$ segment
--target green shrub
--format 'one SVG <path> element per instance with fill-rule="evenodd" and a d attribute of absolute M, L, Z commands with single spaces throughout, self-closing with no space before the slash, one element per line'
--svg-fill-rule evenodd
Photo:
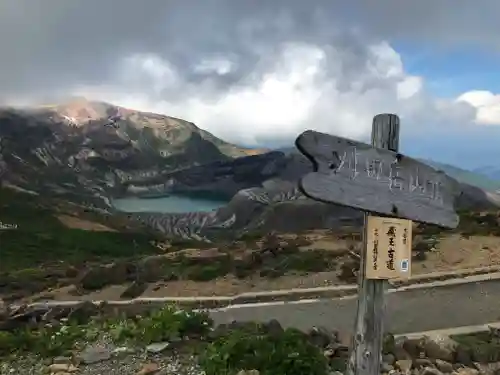
<path fill-rule="evenodd" d="M 480 332 L 476 333 L 450 336 L 451 338 L 457 342 L 461 348 L 461 350 L 468 352 L 474 361 L 485 363 L 496 362 L 500 361 L 500 338 L 495 335 L 491 332 Z"/>
<path fill-rule="evenodd" d="M 135 319 L 117 319 L 101 321 L 93 321 L 88 324 L 83 325 L 70 322 L 60 325 L 50 325 L 12 331 L 0 331 L 0 358 L 12 354 L 29 352 L 44 357 L 67 355 L 82 343 L 95 341 L 102 333 L 108 333 L 117 344 L 130 341 L 140 345 L 147 345 L 151 343 L 186 337 L 199 338 L 206 337 L 212 326 L 212 321 L 206 313 L 178 309 L 174 306 L 167 306 L 146 316 Z"/>
<path fill-rule="evenodd" d="M 48 326 L 37 329 L 23 329 L 12 332 L 0 331 L 0 357 L 18 352 L 28 352 L 35 353 L 44 357 L 63 355 L 67 354 L 73 349 L 79 341 L 85 339 L 87 334 L 87 327 L 69 324 L 68 325 L 52 326 Z"/>
<path fill-rule="evenodd" d="M 29 228 L 5 231 L 0 232 L 0 240 L 2 244 L 2 250 L 0 254 L 0 262 L 5 269 L 16 269 L 32 267 L 45 263 L 54 262 L 63 260 L 74 263 L 86 261 L 106 261 L 135 257 L 146 254 L 154 254 L 159 251 L 149 243 L 151 236 L 134 233 L 102 232 L 73 229 L 61 227 L 56 230 L 44 231 L 33 230 Z"/>
<path fill-rule="evenodd" d="M 209 345 L 201 357 L 200 362 L 207 375 L 235 375 L 241 370 L 258 370 L 261 375 L 323 375 L 327 374 L 328 365 L 323 353 L 306 339 L 303 333 L 293 329 L 288 329 L 277 334 L 258 332 L 249 333 L 243 330 L 237 330 L 219 338 Z"/>
<path fill-rule="evenodd" d="M 140 319 L 137 323 L 135 336 L 144 344 L 149 344 L 155 342 L 167 341 L 176 338 L 181 338 L 185 336 L 192 336 L 201 337 L 207 334 L 211 327 L 212 322 L 208 315 L 204 313 L 185 310 L 180 310 L 173 306 L 169 306 L 152 313 L 150 316 Z"/>

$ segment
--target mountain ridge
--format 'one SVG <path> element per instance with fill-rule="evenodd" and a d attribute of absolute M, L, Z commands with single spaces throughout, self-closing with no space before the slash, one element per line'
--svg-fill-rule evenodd
<path fill-rule="evenodd" d="M 500 190 L 500 174 L 498 180 L 484 173 L 479 172 L 475 169 L 466 169 L 460 168 L 450 164 L 438 162 L 433 160 L 425 159 L 418 159 L 423 162 L 437 169 L 439 169 L 454 178 L 461 181 L 461 182 L 470 184 L 486 190 L 494 192 Z"/>
<path fill-rule="evenodd" d="M 357 225 L 361 223 L 360 212 L 349 208 L 315 202 L 305 197 L 297 187 L 297 180 L 312 169 L 312 164 L 296 150 L 270 151 L 263 149 L 246 149 L 227 143 L 200 129 L 190 122 L 166 116 L 129 110 L 99 102 L 78 101 L 60 108 L 12 109 L 0 110 L 1 181 L 17 188 L 66 199 L 80 204 L 92 210 L 99 210 L 107 214 L 120 214 L 112 206 L 111 199 L 115 197 L 204 193 L 225 195 L 230 202 L 225 206 L 211 212 L 196 212 L 175 214 L 152 212 L 132 213 L 127 216 L 169 236 L 200 239 L 231 232 L 244 233 L 250 230 L 265 230 L 295 231 L 318 228 L 332 228 L 347 222 Z M 462 184 L 463 197 L 459 200 L 460 207 L 486 208 L 500 206 L 500 198 L 472 185 Z"/>

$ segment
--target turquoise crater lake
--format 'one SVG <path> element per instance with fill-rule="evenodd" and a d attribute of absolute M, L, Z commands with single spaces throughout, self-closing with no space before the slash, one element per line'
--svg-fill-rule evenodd
<path fill-rule="evenodd" d="M 226 205 L 229 201 L 228 199 L 218 198 L 208 198 L 200 196 L 169 195 L 169 196 L 154 198 L 144 198 L 132 197 L 116 199 L 112 201 L 113 206 L 118 210 L 125 212 L 151 212 L 174 213 L 197 212 L 208 212 Z"/>

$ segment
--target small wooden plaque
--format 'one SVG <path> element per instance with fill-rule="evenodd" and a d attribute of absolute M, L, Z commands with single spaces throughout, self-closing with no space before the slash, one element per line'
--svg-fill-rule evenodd
<path fill-rule="evenodd" d="M 365 267 L 365 275 L 367 279 L 384 279 L 409 278 L 411 275 L 412 221 L 410 220 L 375 216 L 368 216 L 367 221 L 367 233 Z"/>

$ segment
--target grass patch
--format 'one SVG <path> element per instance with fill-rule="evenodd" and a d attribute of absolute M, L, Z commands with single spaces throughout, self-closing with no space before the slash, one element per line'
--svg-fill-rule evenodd
<path fill-rule="evenodd" d="M 304 274 L 335 269 L 338 258 L 337 254 L 324 250 L 300 251 L 295 245 L 289 245 L 273 251 L 261 250 L 249 252 L 242 255 L 231 251 L 223 252 L 214 248 L 208 250 L 200 249 L 194 249 L 188 253 L 182 252 L 146 258 L 133 262 L 116 262 L 111 265 L 93 266 L 80 280 L 80 286 L 86 290 L 97 290 L 113 284 L 122 284 L 126 282 L 150 283 L 160 281 L 186 280 L 195 281 L 209 281 L 229 275 L 242 279 L 255 275 L 270 278 L 274 278 L 289 274 Z"/>
<path fill-rule="evenodd" d="M 483 363 L 500 362 L 500 336 L 498 330 L 492 328 L 490 331 L 459 335 L 454 335 L 450 337 L 459 344 L 458 350 L 470 357 L 474 361 Z"/>
<path fill-rule="evenodd" d="M 282 249 L 274 254 L 257 251 L 248 254 L 242 257 L 236 256 L 230 253 L 208 259 L 192 258 L 181 256 L 165 262 L 164 269 L 165 274 L 179 280 L 208 281 L 231 274 L 241 279 L 257 274 L 261 276 L 273 278 L 292 273 L 299 273 L 306 274 L 312 272 L 319 272 L 329 270 L 334 268 L 337 260 L 337 256 L 326 250 L 303 251 Z"/>
<path fill-rule="evenodd" d="M 70 355 L 72 351 L 81 349 L 89 343 L 94 342 L 104 335 L 108 336 L 117 345 L 125 344 L 135 346 L 144 346 L 154 342 L 159 342 L 188 337 L 201 338 L 207 335 L 212 326 L 212 322 L 206 313 L 180 310 L 171 305 L 153 312 L 145 316 L 134 319 L 96 319 L 84 324 L 70 320 L 65 321 L 60 324 L 51 324 L 30 328 L 19 329 L 12 331 L 0 331 L 0 356 L 19 355 L 30 353 L 44 357 L 64 355 Z"/>
<path fill-rule="evenodd" d="M 460 223 L 457 231 L 466 237 L 474 235 L 485 236 L 500 236 L 500 215 L 498 211 L 484 211 L 482 212 L 466 211 L 459 212 L 460 218 Z"/>
<path fill-rule="evenodd" d="M 11 225 L 15 225 L 17 229 L 0 230 L 0 241 L 2 245 L 0 253 L 0 272 L 11 271 L 26 268 L 34 268 L 47 263 L 58 262 L 79 263 L 89 261 L 108 261 L 118 259 L 135 257 L 139 255 L 157 253 L 158 251 L 150 242 L 155 239 L 150 233 L 130 232 L 101 232 L 67 228 L 56 218 L 54 209 L 55 203 L 37 196 L 16 192 L 9 189 L 0 188 L 0 222 Z"/>
<path fill-rule="evenodd" d="M 326 359 L 319 349 L 311 344 L 303 333 L 294 329 L 288 329 L 274 333 L 265 332 L 257 327 L 256 332 L 247 332 L 243 330 L 236 330 L 208 345 L 201 357 L 201 364 L 205 371 L 206 375 L 235 375 L 241 370 L 258 370 L 261 375 L 300 375 L 304 374 L 321 375 L 327 373 L 328 364 Z"/>
<path fill-rule="evenodd" d="M 159 310 L 135 318 L 107 319 L 95 317 L 85 323 L 64 319 L 64 322 L 12 331 L 0 331 L 0 357 L 19 356 L 27 353 L 43 358 L 49 358 L 57 356 L 72 356 L 94 342 L 105 338 L 118 346 L 140 349 L 152 343 L 165 342 L 177 343 L 170 349 L 180 353 L 196 354 L 200 365 L 207 375 L 235 375 L 241 370 L 256 370 L 265 375 L 328 375 L 329 364 L 321 346 L 316 346 L 307 334 L 291 328 L 284 329 L 278 324 L 240 323 L 223 327 L 215 327 L 207 313 L 181 310 L 173 306 L 167 306 Z"/>
<path fill-rule="evenodd" d="M 112 261 L 119 259 L 136 257 L 140 255 L 159 253 L 157 249 L 150 243 L 151 237 L 135 233 L 101 232 L 95 232 L 75 229 L 62 228 L 52 231 L 42 231 L 29 229 L 8 230 L 0 232 L 0 240 L 2 244 L 2 250 L 0 254 L 0 262 L 2 270 L 9 270 L 33 267 L 41 264 L 62 261 L 72 264 L 90 261 Z"/>

